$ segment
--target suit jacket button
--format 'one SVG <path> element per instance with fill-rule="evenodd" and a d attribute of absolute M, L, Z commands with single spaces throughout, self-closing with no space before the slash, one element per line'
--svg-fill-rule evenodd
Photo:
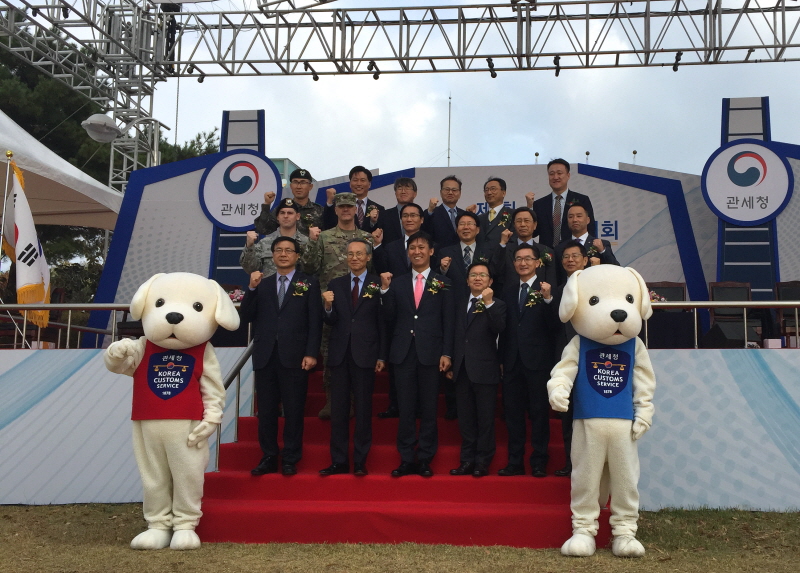
<path fill-rule="evenodd" d="M 414 334 L 414 331 L 412 330 L 409 331 L 411 332 L 409 333 Z"/>
<path fill-rule="evenodd" d="M 352 321 L 354 324 L 355 320 L 356 319 L 351 319 L 351 323 Z"/>
<path fill-rule="evenodd" d="M 418 317 L 416 314 L 414 317 L 415 320 L 419 318 Z"/>

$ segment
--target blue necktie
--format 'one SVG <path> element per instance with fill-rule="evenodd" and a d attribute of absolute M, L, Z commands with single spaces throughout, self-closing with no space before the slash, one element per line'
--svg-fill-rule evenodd
<path fill-rule="evenodd" d="M 529 287 L 527 283 L 523 283 L 520 288 L 519 303 L 519 308 L 521 312 L 524 308 L 527 300 L 528 291 Z"/>

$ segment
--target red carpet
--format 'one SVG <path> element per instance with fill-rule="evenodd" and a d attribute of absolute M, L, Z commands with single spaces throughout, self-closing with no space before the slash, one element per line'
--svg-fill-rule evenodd
<path fill-rule="evenodd" d="M 571 534 L 569 502 L 569 479 L 552 476 L 553 471 L 564 466 L 564 453 L 559 419 L 551 420 L 550 460 L 546 479 L 528 476 L 500 477 L 495 474 L 507 463 L 507 438 L 504 422 L 496 419 L 497 452 L 488 477 L 449 476 L 449 470 L 459 465 L 460 438 L 457 421 L 439 420 L 439 450 L 433 463 L 434 477 L 408 476 L 394 479 L 388 474 L 401 462 L 395 446 L 397 419 L 373 419 L 373 444 L 367 464 L 369 476 L 338 475 L 321 478 L 317 472 L 330 464 L 329 444 L 330 424 L 316 417 L 324 402 L 319 372 L 312 374 L 306 412 L 303 457 L 296 476 L 286 477 L 277 473 L 253 478 L 249 472 L 260 459 L 255 418 L 241 418 L 238 443 L 221 445 L 220 472 L 206 474 L 203 516 L 198 532 L 204 542 L 394 543 L 405 542 L 463 545 L 501 545 L 538 548 L 559 547 Z M 376 382 L 374 413 L 387 408 L 386 378 L 382 375 Z M 610 539 L 607 511 L 602 512 L 598 546 L 604 546 Z M 444 414 L 444 398 L 440 395 L 440 415 Z"/>

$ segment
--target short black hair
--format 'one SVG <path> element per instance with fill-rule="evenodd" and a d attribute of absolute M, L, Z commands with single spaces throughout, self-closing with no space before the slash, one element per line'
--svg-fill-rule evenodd
<path fill-rule="evenodd" d="M 549 172 L 549 169 L 552 165 L 557 164 L 563 165 L 568 173 L 570 172 L 570 164 L 565 159 L 561 158 L 557 158 L 552 160 L 547 164 L 547 169 Z"/>
<path fill-rule="evenodd" d="M 562 256 L 563 252 L 570 248 L 573 248 L 577 247 L 583 257 L 588 257 L 588 254 L 586 248 L 581 241 L 577 240 L 571 240 L 565 244 L 562 250 Z"/>
<path fill-rule="evenodd" d="M 531 215 L 534 222 L 538 223 L 537 215 L 534 210 L 527 207 L 518 207 L 513 211 L 511 219 L 512 222 L 515 221 L 516 217 L 518 214 L 527 212 Z"/>
<path fill-rule="evenodd" d="M 432 237 L 427 233 L 423 231 L 419 231 L 409 236 L 407 245 L 409 245 L 414 241 L 419 239 L 427 242 L 429 248 L 434 248 L 434 243 Z"/>
<path fill-rule="evenodd" d="M 487 274 L 489 274 L 489 278 L 492 278 L 492 274 L 488 264 L 487 262 L 483 262 L 477 261 L 479 262 L 474 262 L 470 264 L 467 268 L 467 275 L 468 277 L 470 273 L 474 267 L 481 266 L 486 268 L 487 270 Z"/>
<path fill-rule="evenodd" d="M 440 189 L 444 188 L 444 183 L 449 180 L 451 180 L 457 182 L 459 187 L 460 191 L 462 187 L 462 181 L 459 179 L 454 175 L 450 175 L 441 180 L 440 185 Z"/>
<path fill-rule="evenodd" d="M 469 211 L 465 211 L 457 215 L 456 220 L 456 225 L 457 227 L 459 222 L 462 218 L 467 217 L 471 218 L 475 222 L 478 229 L 480 229 L 480 220 L 476 214 Z"/>
<path fill-rule="evenodd" d="M 416 208 L 419 212 L 421 218 L 423 218 L 424 214 L 423 210 L 421 206 L 417 204 L 412 202 L 413 203 L 408 203 L 402 206 L 400 210 L 400 212 L 401 218 L 403 213 L 408 207 L 412 207 Z"/>
<path fill-rule="evenodd" d="M 394 188 L 395 192 L 399 187 L 407 186 L 412 188 L 415 193 L 417 193 L 417 185 L 413 178 L 406 177 L 401 177 L 396 179 L 394 183 Z"/>
<path fill-rule="evenodd" d="M 298 241 L 292 237 L 284 236 L 279 236 L 272 242 L 271 247 L 271 252 L 275 253 L 274 252 L 277 244 L 285 242 L 289 242 L 293 245 L 296 252 L 299 253 L 300 251 L 300 245 Z"/>
<path fill-rule="evenodd" d="M 570 209 L 574 207 L 579 207 L 583 209 L 587 215 L 588 217 L 589 215 L 588 210 L 585 205 L 584 205 L 578 201 L 573 201 L 566 206 L 566 209 L 565 214 L 568 214 Z"/>
<path fill-rule="evenodd" d="M 490 177 L 484 184 L 484 190 L 486 186 L 490 182 L 494 181 L 498 183 L 502 191 L 506 191 L 507 187 L 506 182 L 502 179 L 498 177 Z"/>
<path fill-rule="evenodd" d="M 519 245 L 514 254 L 515 259 L 520 250 L 528 249 L 532 251 L 537 259 L 541 258 L 540 257 L 540 252 L 537 246 L 534 244 L 522 243 L 524 244 Z"/>
<path fill-rule="evenodd" d="M 357 165 L 351 169 L 349 173 L 348 180 L 352 179 L 354 174 L 362 172 L 366 175 L 369 182 L 371 182 L 373 178 L 371 171 L 361 165 Z"/>

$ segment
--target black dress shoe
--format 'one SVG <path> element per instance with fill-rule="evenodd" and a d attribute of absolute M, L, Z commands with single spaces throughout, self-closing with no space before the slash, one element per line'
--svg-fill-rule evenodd
<path fill-rule="evenodd" d="M 269 456 L 262 458 L 257 467 L 251 470 L 251 474 L 254 476 L 258 476 L 271 473 L 276 473 L 278 469 L 278 461 L 276 456 Z"/>
<path fill-rule="evenodd" d="M 520 466 L 514 465 L 509 464 L 508 466 L 499 470 L 498 475 L 503 476 L 511 476 L 524 475 L 525 473 L 524 467 Z"/>
<path fill-rule="evenodd" d="M 468 475 L 472 473 L 474 468 L 474 462 L 462 462 L 458 468 L 452 469 L 450 471 L 450 475 L 458 476 L 459 475 Z"/>
<path fill-rule="evenodd" d="M 399 418 L 399 409 L 390 407 L 385 411 L 377 413 L 378 418 L 382 419 L 393 418 Z"/>
<path fill-rule="evenodd" d="M 332 465 L 319 471 L 319 474 L 323 476 L 335 475 L 336 474 L 345 474 L 349 473 L 349 468 L 348 464 L 332 464 Z"/>
<path fill-rule="evenodd" d="M 282 474 L 286 476 L 289 476 L 297 474 L 297 469 L 295 464 L 288 463 L 284 463 L 282 466 Z"/>
<path fill-rule="evenodd" d="M 570 477 L 571 475 L 572 469 L 571 465 L 568 465 L 561 469 L 556 470 L 554 471 L 554 475 L 560 477 Z"/>
<path fill-rule="evenodd" d="M 402 462 L 399 467 L 392 471 L 391 474 L 394 477 L 400 477 L 404 476 L 418 473 L 417 465 L 412 462 Z"/>
<path fill-rule="evenodd" d="M 482 477 L 487 476 L 489 475 L 488 468 L 485 466 L 478 464 L 476 464 L 472 473 L 473 477 Z"/>
<path fill-rule="evenodd" d="M 543 478 L 547 475 L 544 467 L 542 466 L 534 466 L 532 469 L 532 475 L 537 478 Z"/>
<path fill-rule="evenodd" d="M 420 476 L 425 477 L 433 477 L 433 472 L 428 462 L 420 462 L 418 465 L 418 472 Z"/>
<path fill-rule="evenodd" d="M 355 463 L 354 466 L 354 475 L 359 476 L 365 476 L 369 473 L 364 463 Z"/>

